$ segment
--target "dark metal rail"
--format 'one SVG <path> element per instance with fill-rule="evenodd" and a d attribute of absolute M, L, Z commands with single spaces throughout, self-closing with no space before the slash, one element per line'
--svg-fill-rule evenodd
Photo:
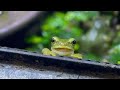
<path fill-rule="evenodd" d="M 46 66 L 50 66 L 61 67 L 69 69 L 72 69 L 77 71 L 84 70 L 89 70 L 97 72 L 103 72 L 105 73 L 110 72 L 114 73 L 113 72 L 117 74 L 120 74 L 120 65 L 116 65 L 107 63 L 103 63 L 95 61 L 85 60 L 74 59 L 65 57 L 60 57 L 46 56 L 36 52 L 32 52 L 24 50 L 13 48 L 4 47 L 0 47 L 0 61 L 6 61 L 4 60 L 9 61 L 20 61 L 28 63 L 37 64 Z"/>

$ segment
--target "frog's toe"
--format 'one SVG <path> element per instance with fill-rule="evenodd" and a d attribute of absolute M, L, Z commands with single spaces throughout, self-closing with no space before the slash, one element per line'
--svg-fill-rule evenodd
<path fill-rule="evenodd" d="M 56 56 L 57 55 L 53 53 L 49 54 L 52 56 Z"/>
<path fill-rule="evenodd" d="M 81 57 L 76 57 L 81 60 L 83 58 Z"/>
<path fill-rule="evenodd" d="M 73 58 L 82 59 L 82 55 L 80 54 L 75 54 L 71 55 Z"/>
<path fill-rule="evenodd" d="M 43 55 L 51 55 L 49 53 L 45 52 L 44 51 Z"/>

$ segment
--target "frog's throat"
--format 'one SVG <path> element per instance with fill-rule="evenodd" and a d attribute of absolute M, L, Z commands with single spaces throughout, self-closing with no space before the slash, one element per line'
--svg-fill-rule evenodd
<path fill-rule="evenodd" d="M 51 48 L 51 50 L 55 53 L 59 55 L 65 56 L 70 55 L 74 53 L 74 50 L 69 48 L 65 48 L 61 47 L 63 48 Z"/>

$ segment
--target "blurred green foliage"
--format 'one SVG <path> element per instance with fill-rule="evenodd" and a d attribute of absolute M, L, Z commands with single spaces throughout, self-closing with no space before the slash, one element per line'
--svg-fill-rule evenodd
<path fill-rule="evenodd" d="M 112 64 L 113 63 L 120 64 L 120 45 L 118 45 L 109 50 L 109 53 L 108 58 Z"/>
<path fill-rule="evenodd" d="M 120 62 L 120 39 L 120 30 L 119 25 L 115 24 L 116 28 L 114 28 L 110 27 L 111 21 L 111 20 L 114 16 L 115 18 L 116 12 L 112 11 L 107 11 L 107 14 L 101 14 L 101 12 L 97 11 L 68 11 L 64 12 L 56 11 L 48 16 L 42 23 L 42 25 L 40 25 L 41 35 L 34 34 L 29 37 L 26 38 L 26 43 L 30 44 L 31 46 L 27 48 L 29 50 L 41 52 L 42 49 L 46 47 L 49 48 L 50 48 L 51 44 L 50 45 L 51 37 L 56 36 L 60 37 L 61 38 L 70 38 L 72 37 L 76 39 L 77 40 L 77 44 L 75 46 L 75 51 L 83 54 L 84 58 L 87 59 L 103 61 L 101 60 L 106 59 L 110 62 L 119 64 Z"/>

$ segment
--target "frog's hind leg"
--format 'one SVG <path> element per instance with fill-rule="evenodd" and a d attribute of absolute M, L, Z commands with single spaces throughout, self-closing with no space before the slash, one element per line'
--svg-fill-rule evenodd
<path fill-rule="evenodd" d="M 78 53 L 76 54 L 72 54 L 71 57 L 75 58 L 82 59 L 82 55 Z"/>

